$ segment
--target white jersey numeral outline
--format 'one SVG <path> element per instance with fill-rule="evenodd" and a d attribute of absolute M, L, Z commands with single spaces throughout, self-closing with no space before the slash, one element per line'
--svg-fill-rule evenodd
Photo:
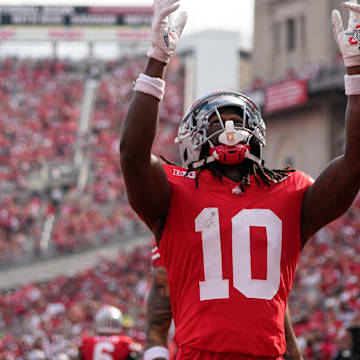
<path fill-rule="evenodd" d="M 233 282 L 234 288 L 248 298 L 271 300 L 279 290 L 281 273 L 282 231 L 282 221 L 275 213 L 268 209 L 244 209 L 231 218 L 232 226 L 232 250 L 233 272 Z M 220 231 L 219 208 L 204 208 L 195 219 L 195 228 L 196 232 L 201 232 L 204 269 L 204 281 L 199 281 L 200 293 L 200 301 L 229 298 L 229 280 L 223 278 L 222 267 L 222 257 Z M 266 253 L 267 259 L 266 280 L 253 279 L 251 274 L 250 227 L 266 227 L 267 243 Z"/>
<path fill-rule="evenodd" d="M 100 342 L 95 344 L 94 349 L 94 353 L 93 360 L 114 360 L 113 355 L 112 357 L 111 353 L 114 353 L 115 349 L 115 345 L 113 343 L 109 342 Z"/>

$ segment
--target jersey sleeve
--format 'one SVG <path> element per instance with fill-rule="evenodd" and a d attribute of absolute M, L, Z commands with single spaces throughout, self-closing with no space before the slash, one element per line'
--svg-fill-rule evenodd
<path fill-rule="evenodd" d="M 155 240 L 154 238 L 153 245 L 151 254 L 152 258 L 152 263 L 153 267 L 165 267 L 165 265 L 162 259 L 157 245 Z"/>
<path fill-rule="evenodd" d="M 79 355 L 80 353 L 83 357 L 83 352 L 84 342 L 82 337 L 78 342 L 78 349 Z"/>
<path fill-rule="evenodd" d="M 306 191 L 312 186 L 315 181 L 312 177 L 306 174 L 301 171 L 296 171 L 295 174 L 295 179 L 296 189 L 300 196 L 305 194 Z"/>
<path fill-rule="evenodd" d="M 119 338 L 120 340 L 119 345 L 124 351 L 124 355 L 127 356 L 124 360 L 131 359 L 137 359 L 139 354 L 142 350 L 142 346 L 138 343 L 137 344 L 134 340 L 127 336 L 120 336 Z"/>
<path fill-rule="evenodd" d="M 78 348 L 79 352 L 80 355 L 81 353 L 81 358 L 86 360 L 87 359 L 91 359 L 92 357 L 92 351 L 94 343 L 93 337 L 83 336 L 80 343 Z"/>
<path fill-rule="evenodd" d="M 170 186 L 172 190 L 182 185 L 184 178 L 192 179 L 195 178 L 195 172 L 187 172 L 187 169 L 177 166 L 167 164 L 163 162 L 162 166 L 167 176 Z M 156 243 L 155 238 L 153 242 L 152 252 L 151 257 L 152 255 L 152 263 L 153 267 L 165 267 L 165 263 L 162 258 L 158 247 Z"/>
<path fill-rule="evenodd" d="M 193 181 L 195 179 L 196 175 L 195 171 L 188 171 L 188 169 L 173 165 L 163 164 L 162 163 L 165 172 L 166 174 L 171 188 L 173 188 L 177 186 L 182 186 L 185 178 L 189 181 Z"/>

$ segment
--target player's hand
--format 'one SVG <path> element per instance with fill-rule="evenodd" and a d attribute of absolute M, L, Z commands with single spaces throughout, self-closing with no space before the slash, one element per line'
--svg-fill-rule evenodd
<path fill-rule="evenodd" d="M 180 7 L 180 0 L 154 0 L 153 8 L 154 12 L 154 18 L 152 26 L 152 30 L 151 39 L 152 47 L 148 53 L 148 56 L 167 64 L 175 53 L 181 35 L 187 21 L 187 12 L 181 12 L 175 16 L 173 13 Z"/>
<path fill-rule="evenodd" d="M 343 56 L 344 62 L 346 67 L 360 66 L 360 5 L 358 5 L 357 0 L 351 0 L 342 4 L 343 7 L 349 10 L 349 18 L 348 27 L 345 31 L 340 14 L 338 10 L 332 10 L 332 21 L 333 22 L 335 39 L 337 42 L 341 52 Z"/>

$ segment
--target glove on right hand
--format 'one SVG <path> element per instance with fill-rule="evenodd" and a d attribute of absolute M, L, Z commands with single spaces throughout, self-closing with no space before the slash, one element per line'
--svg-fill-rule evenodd
<path fill-rule="evenodd" d="M 180 4 L 179 5 L 180 0 L 155 0 L 153 5 L 154 13 L 154 17 L 151 37 L 152 47 L 147 55 L 157 60 L 167 64 L 175 53 L 175 51 L 178 45 L 181 34 L 187 21 L 187 12 L 181 12 L 175 17 L 171 15 L 179 8 Z"/>

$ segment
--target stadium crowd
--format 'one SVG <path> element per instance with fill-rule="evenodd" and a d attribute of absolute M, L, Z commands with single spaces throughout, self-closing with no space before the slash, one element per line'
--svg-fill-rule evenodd
<path fill-rule="evenodd" d="M 307 244 L 301 256 L 290 299 L 290 307 L 298 338 L 308 359 L 332 359 L 338 350 L 349 347 L 350 334 L 345 330 L 352 326 L 360 327 L 360 245 L 358 241 L 360 234 L 360 196 L 358 196 L 352 207 L 345 215 L 321 230 Z"/>
<path fill-rule="evenodd" d="M 114 305 L 120 308 L 124 315 L 124 332 L 138 341 L 143 343 L 144 339 L 145 317 L 145 298 L 147 293 L 150 270 L 150 263 L 151 255 L 149 246 L 134 249 L 130 254 L 120 254 L 115 261 L 103 259 L 99 261 L 98 265 L 71 277 L 60 277 L 45 283 L 27 285 L 11 291 L 2 293 L 0 297 L 0 360 L 26 359 L 31 350 L 42 350 L 45 354 L 47 359 L 57 359 L 58 354 L 66 354 L 70 358 L 77 355 L 77 348 L 82 334 L 94 334 L 93 323 L 93 317 L 96 311 L 104 304 Z"/>
<path fill-rule="evenodd" d="M 39 176 L 42 164 L 56 162 L 73 163 L 82 100 L 87 72 L 81 67 L 58 60 L 33 61 L 8 59 L 0 62 L 0 190 L 0 265 L 17 262 L 40 254 L 40 239 L 46 215 L 56 214 L 51 245 L 56 254 L 63 252 L 67 253 L 107 242 L 120 232 L 137 225 L 136 218 L 127 205 L 123 180 L 120 172 L 118 147 L 120 127 L 132 95 L 132 84 L 146 60 L 142 57 L 135 61 L 126 57 L 119 61 L 104 64 L 90 125 L 91 129 L 89 136 L 82 140 L 83 149 L 90 158 L 91 178 L 80 197 L 74 198 L 76 183 L 68 189 L 46 189 L 41 192 L 30 192 L 29 178 L 33 175 Z M 163 151 L 164 156 L 174 158 L 167 146 L 175 139 L 176 123 L 181 116 L 183 106 L 182 85 L 182 63 L 176 60 L 172 65 L 175 69 L 169 73 L 166 97 L 164 103 L 162 118 L 171 120 L 161 122 L 162 129 L 156 150 Z"/>

